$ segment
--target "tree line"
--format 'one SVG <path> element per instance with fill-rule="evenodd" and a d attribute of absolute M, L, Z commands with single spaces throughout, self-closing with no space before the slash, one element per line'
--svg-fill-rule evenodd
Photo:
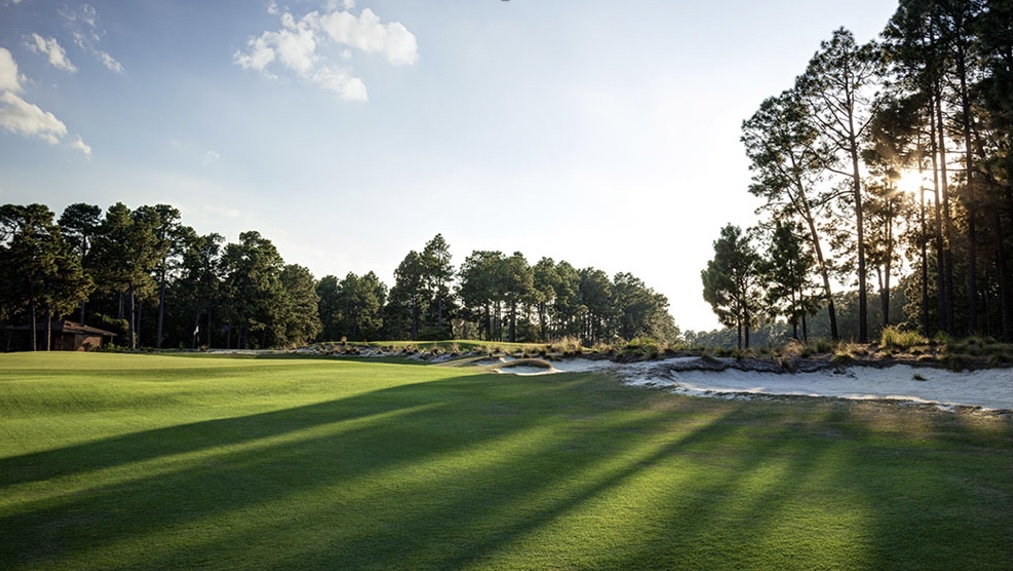
<path fill-rule="evenodd" d="M 68 319 L 117 333 L 117 344 L 129 348 L 259 348 L 299 346 L 316 341 L 414 340 L 467 338 L 517 342 L 544 342 L 571 336 L 588 345 L 647 336 L 671 344 L 680 334 L 668 310 L 668 300 L 631 274 L 620 273 L 611 278 L 596 268 L 578 269 L 566 262 L 543 258 L 532 266 L 520 252 L 475 251 L 455 268 L 447 241 L 439 233 L 419 251 L 410 251 L 394 272 L 395 283 L 389 287 L 375 274 L 314 277 L 306 267 L 286 263 L 271 241 L 256 231 L 242 232 L 235 243 L 216 233 L 202 235 L 183 223 L 179 210 L 165 203 L 131 209 L 120 202 L 104 210 L 94 204 L 72 203 L 57 217 L 46 205 L 0 205 L 0 326 L 29 325 L 28 350 L 48 349 L 53 320 Z"/>
<path fill-rule="evenodd" d="M 908 300 L 902 323 L 931 337 L 941 332 L 952 336 L 987 335 L 1013 342 L 1013 157 L 1010 153 L 1013 120 L 1013 4 L 1007 0 L 902 0 L 879 38 L 861 45 L 847 29 L 838 29 L 822 45 L 790 88 L 765 100 L 741 128 L 752 176 L 749 192 L 763 199 L 759 222 L 748 230 L 726 225 L 714 245 L 714 257 L 701 273 L 704 295 L 723 324 L 738 331 L 738 346 L 749 345 L 749 331 L 767 319 L 784 319 L 796 337 L 807 337 L 807 317 L 824 313 L 831 339 L 852 338 L 864 343 L 877 332 L 870 327 L 870 292 L 878 295 L 880 326 L 892 325 L 891 293 L 900 287 Z M 841 287 L 857 292 L 857 323 L 845 329 L 839 321 L 836 302 Z"/>

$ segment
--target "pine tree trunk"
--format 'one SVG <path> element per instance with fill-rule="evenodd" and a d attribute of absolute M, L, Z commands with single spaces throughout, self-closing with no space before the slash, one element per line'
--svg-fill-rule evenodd
<path fill-rule="evenodd" d="M 961 41 L 958 45 L 958 70 L 961 100 L 965 155 L 966 181 L 966 197 L 965 206 L 967 210 L 968 222 L 968 260 L 969 268 L 968 283 L 969 287 L 968 298 L 970 317 L 970 332 L 976 335 L 979 331 L 977 267 L 977 202 L 974 172 L 975 163 L 972 151 L 971 124 L 971 117 L 967 83 L 967 74 L 965 54 L 965 47 Z"/>
<path fill-rule="evenodd" d="M 32 298 L 30 304 L 31 308 L 30 312 L 31 342 L 31 351 L 36 352 L 38 349 L 38 335 L 37 316 L 34 297 Z"/>
<path fill-rule="evenodd" d="M 135 297 L 134 284 L 130 282 L 128 300 L 129 304 L 129 321 L 128 325 L 129 333 L 129 347 L 131 350 L 136 349 L 136 323 L 135 319 L 136 315 L 135 302 Z"/>
<path fill-rule="evenodd" d="M 135 297 L 136 313 L 135 318 L 136 322 L 135 327 L 135 343 L 136 347 L 142 347 L 143 345 L 141 334 L 141 328 L 143 309 L 143 302 Z"/>
<path fill-rule="evenodd" d="M 47 303 L 46 308 L 46 351 L 48 352 L 52 350 L 52 305 Z"/>
<path fill-rule="evenodd" d="M 835 308 L 830 282 L 829 271 L 821 247 L 819 237 L 811 210 L 805 197 L 801 196 L 798 201 L 801 202 L 802 212 L 809 229 L 815 253 L 816 252 L 819 269 L 823 283 L 827 306 L 828 319 L 830 328 L 831 337 L 834 342 L 839 341 L 839 334 Z M 797 181 L 797 184 L 802 184 Z"/>
<path fill-rule="evenodd" d="M 936 278 L 937 330 L 945 332 L 949 332 L 946 319 L 946 295 L 943 230 L 943 223 L 940 181 L 938 159 L 938 140 L 936 135 L 935 104 L 933 98 L 933 104 L 929 110 L 930 118 L 930 151 L 932 167 L 933 181 L 934 238 L 936 257 Z"/>
<path fill-rule="evenodd" d="M 161 349 L 163 340 L 163 326 L 164 316 L 165 294 L 166 286 L 164 272 L 163 273 L 159 293 L 159 305 L 157 321 L 156 341 L 155 346 Z"/>
<path fill-rule="evenodd" d="M 853 181 L 856 221 L 858 256 L 859 304 L 859 343 L 868 343 L 868 311 L 867 276 L 862 198 L 857 141 L 852 134 L 850 143 L 853 173 Z"/>
<path fill-rule="evenodd" d="M 891 324 L 890 312 L 891 279 L 892 267 L 893 245 L 893 219 L 891 211 L 891 216 L 887 223 L 888 234 L 887 239 L 887 252 L 886 256 L 884 281 L 885 285 L 883 296 L 883 328 Z"/>
<path fill-rule="evenodd" d="M 943 250 L 943 257 L 945 288 L 945 331 L 952 334 L 955 328 L 954 293 L 952 246 L 954 231 L 949 198 L 946 151 L 944 133 L 945 125 L 943 121 L 941 96 L 936 100 L 936 114 L 939 158 L 940 180 L 940 185 L 942 196 L 944 223 Z"/>

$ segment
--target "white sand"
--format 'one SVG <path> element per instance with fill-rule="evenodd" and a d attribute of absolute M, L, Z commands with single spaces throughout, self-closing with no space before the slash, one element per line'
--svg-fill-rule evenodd
<path fill-rule="evenodd" d="M 554 363 L 555 367 L 564 372 L 598 371 L 614 373 L 629 385 L 667 388 L 679 393 L 700 396 L 727 397 L 738 395 L 795 395 L 833 397 L 849 399 L 886 399 L 906 402 L 936 404 L 943 408 L 958 406 L 980 407 L 989 410 L 1013 410 L 1013 369 L 993 369 L 968 372 L 957 372 L 935 368 L 896 365 L 886 368 L 856 366 L 810 373 L 782 374 L 728 369 L 722 372 L 693 370 L 677 371 L 670 366 L 696 358 L 677 358 L 660 361 L 626 364 L 578 359 Z"/>

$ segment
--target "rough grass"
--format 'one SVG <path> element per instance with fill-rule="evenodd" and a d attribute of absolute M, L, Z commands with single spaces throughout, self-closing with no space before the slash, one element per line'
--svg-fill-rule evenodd
<path fill-rule="evenodd" d="M 1013 426 L 1009 419 L 910 410 L 881 404 L 828 401 L 752 402 L 696 399 L 622 386 L 604 376 L 575 374 L 535 377 L 478 374 L 466 368 L 310 359 L 229 359 L 103 354 L 0 355 L 0 569 L 870 569 L 1008 569 L 1013 548 Z"/>

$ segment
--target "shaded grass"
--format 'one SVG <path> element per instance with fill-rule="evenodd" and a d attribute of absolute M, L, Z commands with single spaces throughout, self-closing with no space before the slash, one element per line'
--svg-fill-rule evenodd
<path fill-rule="evenodd" d="M 469 369 L 353 361 L 217 359 L 131 355 L 0 355 L 0 569 L 196 568 L 301 569 L 618 569 L 1008 568 L 1013 544 L 1013 428 L 1009 419 L 914 411 L 875 403 L 719 401 L 624 387 L 602 376 L 569 374 L 546 377 L 479 375 Z"/>

